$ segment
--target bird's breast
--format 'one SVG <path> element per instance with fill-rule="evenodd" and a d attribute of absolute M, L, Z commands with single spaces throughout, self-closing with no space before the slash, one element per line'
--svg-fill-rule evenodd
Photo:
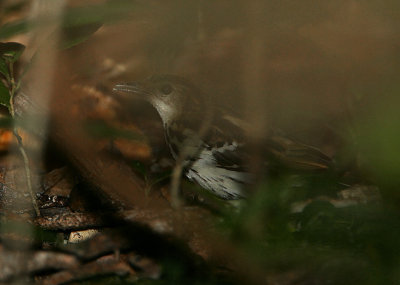
<path fill-rule="evenodd" d="M 193 156 L 199 152 L 203 145 L 203 141 L 199 138 L 197 133 L 192 130 L 181 125 L 175 124 L 170 125 L 164 125 L 165 135 L 166 142 L 170 150 L 172 155 L 175 160 L 180 156 L 183 150 L 186 153 L 182 154 L 189 159 Z"/>

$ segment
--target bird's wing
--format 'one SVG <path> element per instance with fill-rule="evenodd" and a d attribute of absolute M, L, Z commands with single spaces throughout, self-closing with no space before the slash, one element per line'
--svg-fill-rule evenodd
<path fill-rule="evenodd" d="M 246 137 L 250 127 L 245 121 L 233 116 L 222 114 L 211 128 L 211 134 L 208 140 L 209 144 L 217 150 L 214 155 L 219 165 L 225 168 L 232 168 L 246 170 L 248 165 L 255 153 L 245 142 L 249 140 Z M 263 155 L 271 156 L 278 162 L 290 168 L 302 170 L 318 170 L 327 169 L 332 166 L 332 159 L 326 155 L 317 148 L 297 141 L 286 136 L 282 132 L 274 131 L 270 131 L 265 139 L 261 142 L 256 142 Z"/>
<path fill-rule="evenodd" d="M 331 158 L 326 155 L 317 148 L 301 143 L 283 136 L 277 135 L 272 135 L 267 138 L 265 145 L 268 152 L 278 159 L 278 161 L 289 167 L 296 169 L 307 170 L 321 170 L 330 168 L 332 166 L 332 162 Z"/>

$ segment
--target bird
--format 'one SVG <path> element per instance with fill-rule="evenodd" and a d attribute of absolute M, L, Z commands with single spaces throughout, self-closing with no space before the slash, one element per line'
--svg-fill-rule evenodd
<path fill-rule="evenodd" d="M 218 197 L 227 200 L 235 200 L 248 198 L 248 187 L 256 182 L 256 175 L 251 170 L 250 164 L 252 151 L 248 138 L 248 131 L 249 125 L 232 110 L 215 107 L 210 97 L 205 94 L 201 89 L 185 78 L 176 75 L 164 74 L 157 74 L 140 81 L 115 85 L 113 91 L 128 94 L 132 94 L 143 99 L 151 104 L 157 111 L 163 124 L 165 139 L 173 158 L 177 161 L 182 160 L 185 175 L 190 180 L 195 182 Z M 298 142 L 281 135 L 277 132 L 270 132 L 269 138 L 262 143 L 269 158 L 300 169 L 326 169 L 330 167 L 332 160 L 317 148 Z M 266 160 L 265 165 L 270 164 Z"/>

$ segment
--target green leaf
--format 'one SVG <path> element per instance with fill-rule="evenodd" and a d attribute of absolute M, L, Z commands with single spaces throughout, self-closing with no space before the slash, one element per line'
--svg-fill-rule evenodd
<path fill-rule="evenodd" d="M 136 160 L 131 163 L 133 164 L 131 164 L 133 168 L 143 176 L 145 176 L 147 171 L 146 168 L 145 164 L 144 164 L 141 162 L 137 160 Z"/>
<path fill-rule="evenodd" d="M 64 11 L 64 20 L 62 24 L 63 27 L 80 26 L 85 24 L 102 23 L 100 22 L 108 23 L 120 20 L 129 16 L 132 11 L 137 7 L 136 1 L 115 0 L 113 1 L 109 1 L 104 4 L 92 5 L 88 5 L 80 7 L 69 8 Z M 0 39 L 6 39 L 16 35 L 25 33 L 36 26 L 50 24 L 45 21 L 47 20 L 39 19 L 35 21 L 24 19 L 22 20 L 18 20 L 5 24 L 0 27 Z"/>
<path fill-rule="evenodd" d="M 146 140 L 144 136 L 136 132 L 129 130 L 119 129 L 115 127 L 108 125 L 106 122 L 102 121 L 91 121 L 86 124 L 86 129 L 91 136 L 98 138 L 121 138 L 135 140 L 142 141 Z"/>
<path fill-rule="evenodd" d="M 30 4 L 29 0 L 22 0 L 18 1 L 9 1 L 10 3 L 5 2 L 7 1 L 2 1 L 7 3 L 2 7 L 4 11 L 4 15 L 8 15 L 11 13 L 15 13 L 23 11 L 23 9 L 27 8 Z"/>
<path fill-rule="evenodd" d="M 85 41 L 101 27 L 103 25 L 100 23 L 93 23 L 91 24 L 84 24 L 86 25 L 68 27 L 64 28 L 62 32 L 63 37 L 62 38 L 59 44 L 60 49 L 67 49 L 79 44 Z"/>
<path fill-rule="evenodd" d="M 9 89 L 5 86 L 3 82 L 0 81 L 0 104 L 6 106 L 8 109 L 10 106 L 10 96 Z"/>
<path fill-rule="evenodd" d="M 113 1 L 109 1 L 103 4 L 97 5 L 90 5 L 78 7 L 71 8 L 66 10 L 64 14 L 64 20 L 62 25 L 63 27 L 80 26 L 87 24 L 104 23 L 109 23 L 123 19 L 124 17 L 128 17 L 133 10 L 137 8 L 137 4 L 136 1 L 115 0 Z"/>
<path fill-rule="evenodd" d="M 9 72 L 6 61 L 2 58 L 0 58 L 0 73 L 4 75 L 7 78 L 9 78 Z"/>
<path fill-rule="evenodd" d="M 20 20 L 5 24 L 4 25 L 0 27 L 0 39 L 4 39 L 9 38 L 15 35 L 24 33 L 28 31 L 29 25 L 27 20 Z"/>
<path fill-rule="evenodd" d="M 13 42 L 0 43 L 0 56 L 6 61 L 13 62 L 17 61 L 25 49 L 25 46 L 19 43 Z"/>
<path fill-rule="evenodd" d="M 0 128 L 10 128 L 14 125 L 14 121 L 12 117 L 11 116 L 11 115 L 8 116 L 0 117 Z"/>

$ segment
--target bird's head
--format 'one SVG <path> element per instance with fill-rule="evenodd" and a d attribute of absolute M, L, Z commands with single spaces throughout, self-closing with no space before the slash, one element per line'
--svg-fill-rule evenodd
<path fill-rule="evenodd" d="M 142 81 L 116 85 L 113 90 L 126 93 L 136 94 L 152 104 L 158 112 L 164 124 L 168 124 L 180 118 L 186 114 L 190 115 L 204 109 L 205 105 L 205 100 L 204 96 L 193 84 L 181 77 L 170 75 L 154 75 Z"/>

